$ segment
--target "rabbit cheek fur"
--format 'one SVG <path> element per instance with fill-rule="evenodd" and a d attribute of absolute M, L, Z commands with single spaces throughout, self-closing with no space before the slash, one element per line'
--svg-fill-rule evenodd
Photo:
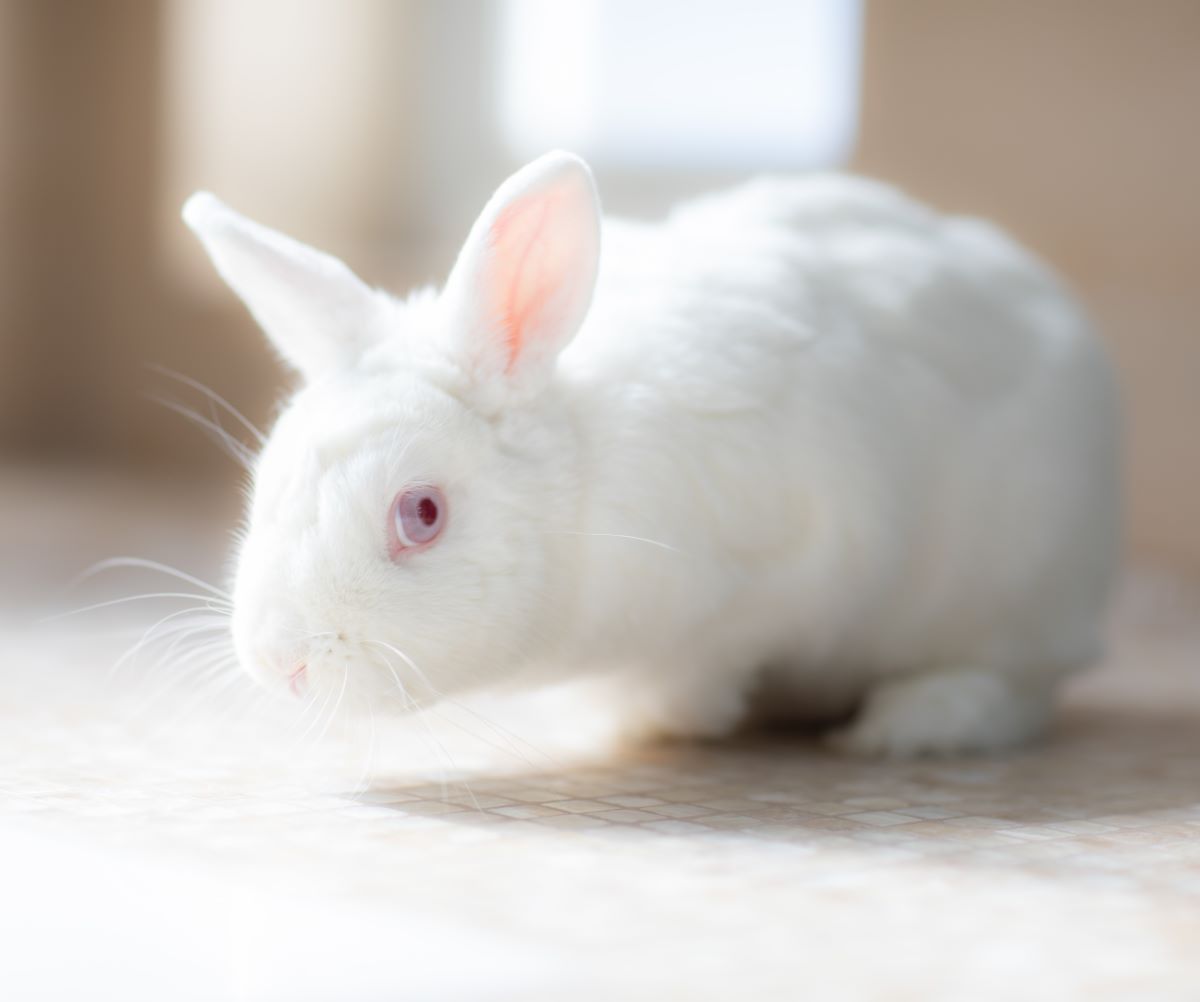
<path fill-rule="evenodd" d="M 372 700 L 422 701 L 484 683 L 591 676 L 634 732 L 721 736 L 745 717 L 749 697 L 776 716 L 853 715 L 833 741 L 852 753 L 902 755 L 993 749 L 1028 739 L 1045 723 L 1056 681 L 1096 656 L 1118 540 L 1116 408 L 1107 362 L 1079 312 L 1041 267 L 986 223 L 940 216 L 878 184 L 842 177 L 762 180 L 682 206 L 662 225 L 606 222 L 599 269 L 599 214 L 589 171 L 569 154 L 550 154 L 508 179 L 477 221 L 442 293 L 397 301 L 367 289 L 339 262 L 246 221 L 207 196 L 195 196 L 184 211 L 222 272 L 306 382 L 277 423 L 255 473 L 255 495 L 237 576 L 235 634 L 246 667 L 276 684 L 303 662 L 313 685 L 347 688 Z M 450 508 L 443 536 L 426 549 L 389 560 L 383 530 L 390 497 L 412 481 L 439 484 Z"/>
<path fill-rule="evenodd" d="M 505 449 L 503 432 L 442 390 L 401 373 L 332 379 L 300 390 L 281 416 L 257 464 L 254 496 L 235 577 L 233 630 L 240 660 L 264 683 L 282 687 L 302 663 L 309 696 L 331 699 L 344 690 L 350 707 L 365 701 L 401 709 L 485 682 L 515 662 L 550 600 L 541 596 L 547 576 L 544 541 L 527 512 L 539 508 L 554 518 L 554 506 L 540 497 L 553 481 L 553 470 L 543 470 L 538 444 L 525 437 L 516 448 Z M 413 482 L 439 484 L 448 501 L 447 526 L 433 546 L 389 558 L 385 522 L 392 497 Z"/>

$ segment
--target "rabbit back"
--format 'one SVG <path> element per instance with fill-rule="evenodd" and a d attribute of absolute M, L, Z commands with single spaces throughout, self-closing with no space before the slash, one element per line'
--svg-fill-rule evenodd
<path fill-rule="evenodd" d="M 687 637 L 761 661 L 844 662 L 870 674 L 965 659 L 1005 667 L 1061 669 L 1092 657 L 1118 546 L 1116 403 L 1104 352 L 1078 307 L 1043 266 L 987 222 L 939 215 L 883 185 L 843 176 L 763 180 L 683 205 L 663 224 L 608 222 L 593 311 L 561 361 L 561 381 L 583 433 L 585 460 L 581 555 L 582 646 L 604 659 Z"/>

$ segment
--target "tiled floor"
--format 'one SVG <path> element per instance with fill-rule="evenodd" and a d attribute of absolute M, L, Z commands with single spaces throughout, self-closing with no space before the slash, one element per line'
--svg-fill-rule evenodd
<path fill-rule="evenodd" d="M 179 678 L 146 707 L 147 679 L 113 683 L 102 673 L 112 648 L 84 632 L 57 624 L 9 629 L 0 679 L 0 926 L 0 998 L 226 999 L 1064 999 L 1200 999 L 1200 592 L 1164 577 L 1140 576 L 1125 589 L 1109 664 L 1073 685 L 1054 734 L 1036 748 L 999 759 L 866 764 L 834 758 L 800 735 L 758 735 L 722 745 L 658 747 L 612 758 L 564 728 L 549 736 L 531 723 L 545 707 L 476 706 L 519 736 L 461 710 L 365 739 L 363 733 L 305 737 L 288 708 L 261 705 L 241 691 L 204 699 Z"/>

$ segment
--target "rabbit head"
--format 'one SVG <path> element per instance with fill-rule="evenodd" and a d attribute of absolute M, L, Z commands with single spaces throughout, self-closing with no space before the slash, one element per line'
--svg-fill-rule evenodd
<path fill-rule="evenodd" d="M 597 272 L 600 226 L 597 196 L 587 165 L 571 155 L 556 152 L 523 168 L 500 187 L 474 225 L 444 288 L 400 300 L 366 286 L 343 263 L 244 218 L 207 193 L 193 195 L 183 217 L 203 243 L 220 274 L 245 303 L 283 359 L 301 378 L 254 466 L 251 503 L 237 561 L 232 629 L 240 662 L 267 685 L 300 692 L 349 693 L 406 707 L 485 682 L 501 681 L 545 642 L 553 627 L 564 534 L 547 531 L 567 525 L 575 504 L 575 462 L 554 376 L 558 354 L 576 333 L 588 310 Z"/>

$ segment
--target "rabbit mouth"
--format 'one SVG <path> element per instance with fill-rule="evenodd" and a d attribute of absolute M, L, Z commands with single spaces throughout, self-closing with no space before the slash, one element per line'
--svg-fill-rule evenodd
<path fill-rule="evenodd" d="M 291 693 L 298 698 L 303 698 L 308 688 L 307 663 L 300 663 L 292 672 L 288 677 L 288 686 Z"/>
<path fill-rule="evenodd" d="M 325 712 L 332 715 L 334 706 L 350 714 L 355 709 L 404 713 L 425 708 L 443 697 L 421 662 L 422 655 L 396 639 L 361 634 L 346 627 L 302 634 L 302 640 L 281 637 L 278 631 L 242 642 L 239 659 L 243 669 L 258 685 L 305 704 L 328 707 Z"/>

